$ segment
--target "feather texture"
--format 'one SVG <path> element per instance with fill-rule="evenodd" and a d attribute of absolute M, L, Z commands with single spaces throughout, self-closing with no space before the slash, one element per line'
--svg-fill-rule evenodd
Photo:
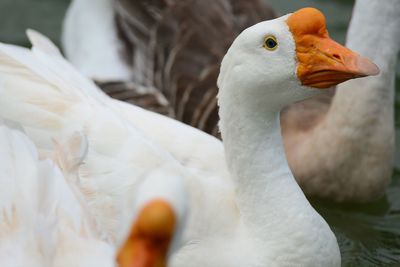
<path fill-rule="evenodd" d="M 107 82 L 101 79 L 97 79 L 102 89 L 111 96 L 172 117 L 219 137 L 218 126 L 218 111 L 216 101 L 217 90 L 216 83 L 219 70 L 219 65 L 225 52 L 237 35 L 247 27 L 260 21 L 267 20 L 275 17 L 275 13 L 260 0 L 208 0 L 202 1 L 186 0 L 182 1 L 172 0 L 142 1 L 114 0 L 115 29 L 122 46 L 118 51 L 121 61 L 130 66 L 132 82 L 122 81 L 114 81 Z M 73 41 L 73 35 L 68 41 L 68 31 L 74 30 L 66 17 L 64 44 L 67 56 L 75 62 L 68 48 Z M 85 13 L 85 9 L 74 10 L 77 15 Z"/>
<path fill-rule="evenodd" d="M 68 152 L 68 157 L 56 155 L 57 160 L 68 178 L 75 182 L 89 206 L 88 213 L 104 232 L 107 240 L 115 241 L 120 218 L 124 213 L 132 214 L 134 201 L 132 199 L 137 186 L 142 180 L 151 175 L 155 166 L 172 173 L 180 170 L 177 162 L 165 151 L 156 148 L 151 141 L 145 139 L 141 132 L 118 115 L 108 104 L 110 99 L 89 80 L 81 76 L 71 65 L 47 47 L 46 40 L 34 39 L 34 48 L 30 50 L 0 43 L 0 113 L 3 118 L 20 123 L 29 137 L 33 140 L 39 151 L 41 157 L 54 157 L 54 139 L 58 145 L 59 150 Z M 125 197 L 131 200 L 124 211 L 119 210 Z M 169 171 L 169 165 L 177 166 Z M 78 136 L 88 137 L 83 139 Z"/>
<path fill-rule="evenodd" d="M 80 201 L 67 183 L 58 167 L 50 160 L 39 160 L 35 146 L 24 134 L 17 130 L 12 130 L 2 124 L 0 128 L 0 182 L 1 188 L 0 201 L 0 262 L 2 266 L 86 266 L 95 264 L 97 266 L 113 266 L 113 248 L 108 244 L 100 239 L 95 227 L 92 223 Z"/>

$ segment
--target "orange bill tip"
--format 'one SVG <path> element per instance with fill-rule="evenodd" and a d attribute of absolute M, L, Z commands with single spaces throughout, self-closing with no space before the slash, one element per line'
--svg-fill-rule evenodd
<path fill-rule="evenodd" d="M 328 88 L 350 79 L 372 75 L 378 75 L 379 69 L 373 62 L 366 58 L 361 56 L 331 39 L 326 28 L 326 21 L 324 15 L 318 10 L 314 8 L 304 8 L 295 12 L 289 16 L 286 22 L 293 36 L 296 47 L 296 54 L 298 62 L 297 75 L 303 85 L 321 89 Z"/>
<path fill-rule="evenodd" d="M 131 231 L 128 238 L 119 250 L 117 254 L 117 260 L 119 267 L 166 267 L 168 249 L 175 230 L 176 220 L 175 214 L 170 204 L 165 201 L 160 199 L 151 201 L 140 211 L 138 216 L 132 227 Z"/>

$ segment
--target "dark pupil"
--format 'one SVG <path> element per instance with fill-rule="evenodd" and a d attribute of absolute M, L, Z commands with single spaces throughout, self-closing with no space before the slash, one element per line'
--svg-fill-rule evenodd
<path fill-rule="evenodd" d="M 266 44 L 268 48 L 274 48 L 277 44 L 275 40 L 271 38 L 269 38 L 266 40 Z"/>

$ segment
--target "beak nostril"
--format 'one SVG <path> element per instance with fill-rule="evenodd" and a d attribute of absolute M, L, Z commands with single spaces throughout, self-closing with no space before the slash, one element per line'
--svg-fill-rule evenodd
<path fill-rule="evenodd" d="M 339 60 L 341 60 L 341 56 L 337 54 L 333 54 L 333 57 Z"/>

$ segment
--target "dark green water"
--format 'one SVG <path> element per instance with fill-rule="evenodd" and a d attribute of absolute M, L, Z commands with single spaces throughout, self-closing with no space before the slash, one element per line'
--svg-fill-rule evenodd
<path fill-rule="evenodd" d="M 396 160 L 395 165 L 399 171 L 394 170 L 393 180 L 387 190 L 385 197 L 377 202 L 366 205 L 341 205 L 313 201 L 312 203 L 332 227 L 338 239 L 341 249 L 343 266 L 400 266 L 400 143 L 396 142 Z M 0 41 L 24 45 L 29 45 L 23 31 L 27 28 L 32 28 L 40 31 L 48 36 L 58 44 L 63 14 L 68 5 L 69 1 L 65 0 L 0 0 Z M 330 33 L 335 39 L 343 43 L 345 39 L 346 30 L 351 14 L 353 0 L 269 0 L 280 15 L 305 6 L 317 7 L 326 14 Z M 400 97 L 397 93 L 395 106 L 396 110 L 396 132 L 397 140 L 400 140 Z M 396 91 L 400 92 L 400 71 L 398 67 L 397 72 L 397 86 Z"/>

